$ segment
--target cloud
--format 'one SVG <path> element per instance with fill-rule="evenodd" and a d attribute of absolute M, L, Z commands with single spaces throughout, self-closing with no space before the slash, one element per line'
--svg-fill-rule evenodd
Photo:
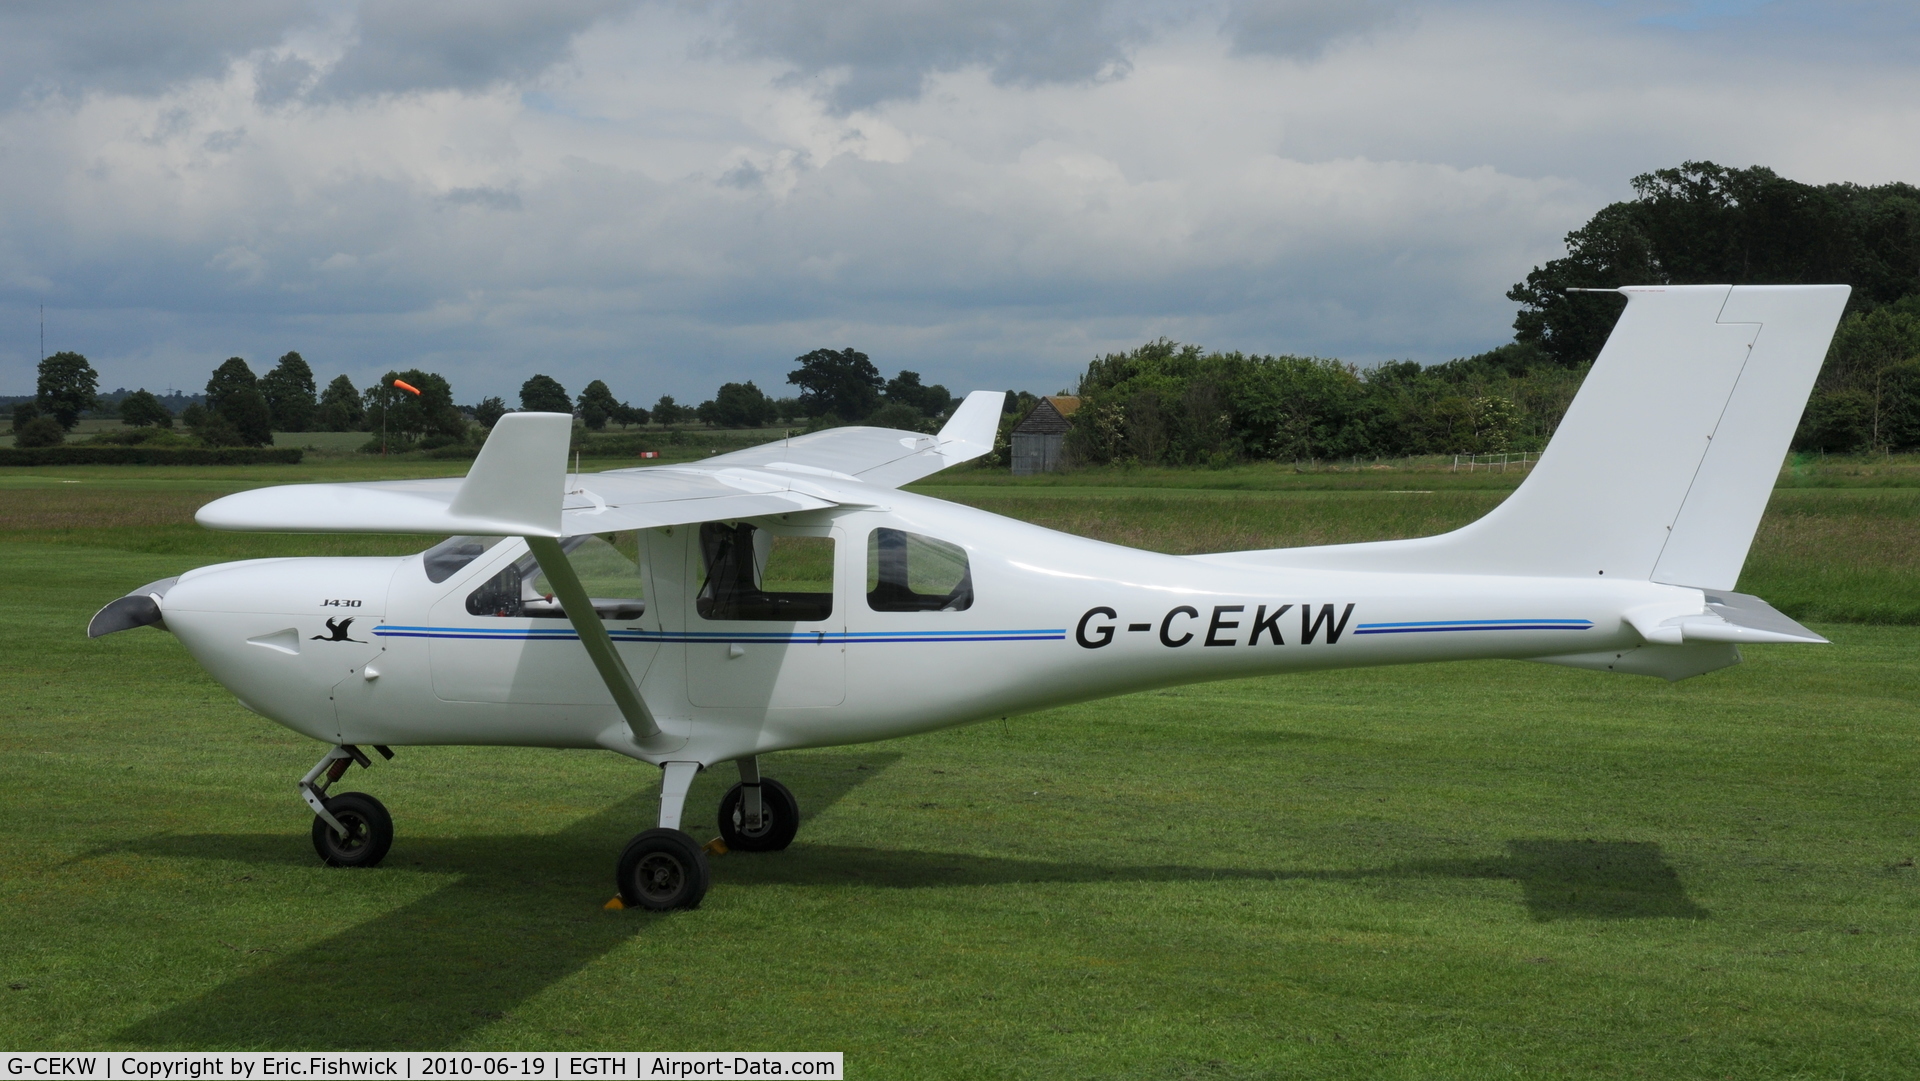
<path fill-rule="evenodd" d="M 289 29 L 311 15 L 303 0 L 250 0 L 239 5 L 221 0 L 176 0 L 162 5 L 141 0 L 94 0 L 83 5 L 55 0 L 13 0 L 0 6 L 0 99 L 13 100 L 24 94 L 78 95 L 89 91 L 150 96 L 189 79 L 217 76 L 237 57 L 277 43 Z"/>
<path fill-rule="evenodd" d="M 529 80 L 568 57 L 574 38 L 597 22 L 630 10 L 637 0 L 543 0 L 538 4 L 515 0 L 363 0 L 357 11 L 353 41 L 316 87 L 317 97 L 337 99 L 369 95 L 442 90 L 477 91 L 497 84 Z"/>
<path fill-rule="evenodd" d="M 623 397 L 702 399 L 723 379 L 780 386 L 791 358 L 817 346 L 854 347 L 953 387 L 1061 388 L 1094 355 L 1163 335 L 1220 348 L 1437 362 L 1506 340 L 1514 308 L 1502 294 L 1637 173 L 1692 158 L 1769 164 L 1798 179 L 1880 182 L 1920 173 L 1920 79 L 1911 63 L 1844 53 L 1853 23 L 1813 31 L 1767 7 L 1747 20 L 1674 27 L 1604 4 L 1471 1 L 1409 10 L 1288 4 L 1172 10 L 1136 4 L 924 5 L 898 16 L 877 5 L 718 7 L 688 3 L 334 9 L 269 34 L 239 35 L 162 80 L 0 105 L 0 327 L 0 393 L 31 382 L 33 306 L 50 305 L 50 346 L 87 352 L 110 385 L 195 386 L 226 355 L 271 358 L 291 348 L 362 383 L 391 366 L 443 371 L 463 398 L 512 393 L 538 363 L 571 387 L 602 377 Z"/>
<path fill-rule="evenodd" d="M 841 113 L 919 94 L 928 76 L 975 66 L 988 71 L 996 83 L 1024 86 L 1053 82 L 1084 82 L 1125 72 L 1127 45 L 1144 37 L 1149 20 L 1141 10 L 1104 0 L 733 0 L 713 6 L 727 28 L 730 46 L 749 56 L 775 58 L 791 64 L 799 77 L 826 79 L 826 99 Z"/>

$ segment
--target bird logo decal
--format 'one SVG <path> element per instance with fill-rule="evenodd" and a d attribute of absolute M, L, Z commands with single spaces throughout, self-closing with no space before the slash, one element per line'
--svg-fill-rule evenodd
<path fill-rule="evenodd" d="M 329 634 L 312 636 L 312 640 L 336 642 L 355 642 L 366 644 L 361 640 L 349 638 L 349 629 L 356 617 L 349 617 L 338 621 L 333 618 L 326 618 L 325 624 Z"/>

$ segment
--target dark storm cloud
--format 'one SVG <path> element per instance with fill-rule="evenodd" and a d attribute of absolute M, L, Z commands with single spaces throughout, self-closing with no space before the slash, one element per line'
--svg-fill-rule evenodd
<path fill-rule="evenodd" d="M 1142 37 L 1150 21 L 1137 6 L 1096 0 L 734 0 L 714 5 L 731 30 L 733 44 L 748 55 L 786 60 L 804 77 L 844 70 L 846 78 L 828 93 L 829 103 L 840 112 L 918 95 L 928 74 L 983 66 L 997 83 L 1020 85 L 1084 81 L 1126 67 L 1125 45 Z"/>
<path fill-rule="evenodd" d="M 508 0 L 370 0 L 359 7 L 354 42 L 314 89 L 317 97 L 340 98 L 434 90 L 476 90 L 504 81 L 525 80 L 569 57 L 574 38 L 596 22 L 632 9 L 636 0 L 551 0 L 537 5 Z"/>
<path fill-rule="evenodd" d="M 309 5 L 298 0 L 250 0 L 239 4 L 218 0 L 178 0 L 165 4 L 130 0 L 99 0 L 82 4 L 53 0 L 12 0 L 0 5 L 0 97 L 10 103 L 23 94 L 83 94 L 90 91 L 143 95 L 157 93 L 183 80 L 220 73 L 232 58 L 278 42 L 287 29 L 310 15 Z"/>

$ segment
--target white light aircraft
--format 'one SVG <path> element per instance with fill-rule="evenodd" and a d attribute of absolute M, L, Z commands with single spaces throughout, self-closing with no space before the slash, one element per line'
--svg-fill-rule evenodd
<path fill-rule="evenodd" d="M 213 565 L 137 589 L 94 616 L 90 636 L 149 624 L 168 630 L 249 709 L 331 747 L 299 784 L 320 858 L 339 866 L 377 865 L 392 843 L 392 819 L 372 795 L 327 791 L 369 749 L 440 743 L 607 749 L 662 768 L 658 826 L 634 836 L 617 861 L 617 886 L 626 904 L 657 910 L 697 906 L 709 886 L 707 851 L 677 827 L 696 771 L 734 761 L 741 777 L 719 806 L 722 841 L 733 851 L 784 849 L 801 821 L 793 794 L 760 771 L 759 756 L 783 750 L 877 740 L 1156 687 L 1265 673 L 1483 658 L 1513 658 L 1678 680 L 1738 663 L 1740 643 L 1825 640 L 1734 586 L 1779 467 L 1848 295 L 1846 286 L 1625 288 L 1626 309 L 1533 473 L 1487 517 L 1445 535 L 1408 540 L 1178 557 L 1077 538 L 898 488 L 991 450 L 1004 399 L 997 391 L 971 393 L 937 435 L 861 427 L 833 429 L 688 463 L 568 476 L 569 415 L 525 412 L 501 417 L 465 478 L 269 487 L 220 498 L 197 512 L 201 525 L 228 531 L 451 534 L 426 552 L 401 558 L 274 558 Z"/>

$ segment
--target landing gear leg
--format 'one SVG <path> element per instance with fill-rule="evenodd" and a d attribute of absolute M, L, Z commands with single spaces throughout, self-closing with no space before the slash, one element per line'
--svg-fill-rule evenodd
<path fill-rule="evenodd" d="M 328 797 L 328 790 L 355 762 L 368 769 L 372 764 L 356 745 L 344 744 L 331 749 L 298 784 L 303 799 L 316 814 L 311 836 L 317 853 L 328 865 L 344 867 L 374 867 L 386 856 L 393 839 L 392 818 L 380 801 L 365 793 L 350 792 Z M 385 746 L 374 747 L 385 759 L 392 759 L 392 752 Z"/>
<path fill-rule="evenodd" d="M 659 827 L 634 836 L 623 852 L 617 865 L 616 880 L 624 905 L 656 911 L 698 907 L 710 884 L 710 869 L 704 849 L 679 828 L 686 796 L 700 765 L 694 762 L 667 762 L 663 766 Z"/>
<path fill-rule="evenodd" d="M 789 789 L 776 780 L 761 777 L 755 756 L 738 759 L 741 781 L 730 789 L 721 800 L 718 815 L 722 839 L 729 850 L 756 852 L 785 850 L 794 839 L 799 822 L 797 801 Z"/>

